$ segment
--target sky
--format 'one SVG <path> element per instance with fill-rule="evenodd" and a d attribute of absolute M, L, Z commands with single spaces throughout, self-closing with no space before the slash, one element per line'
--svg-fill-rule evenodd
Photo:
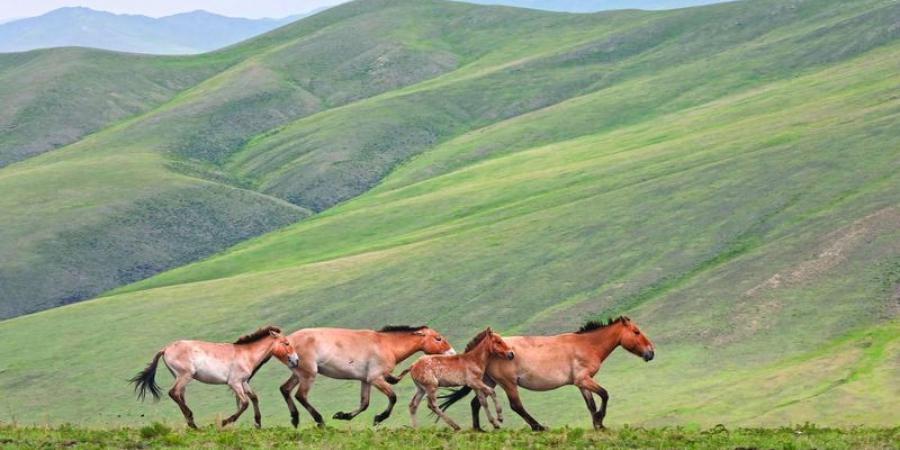
<path fill-rule="evenodd" d="M 158 17 L 200 9 L 227 16 L 252 18 L 269 17 L 278 18 L 308 12 L 315 9 L 340 3 L 344 0 L 0 0 L 0 22 L 21 18 L 37 16 L 55 9 L 67 6 L 80 6 L 117 13 L 140 14 L 154 17 Z"/>

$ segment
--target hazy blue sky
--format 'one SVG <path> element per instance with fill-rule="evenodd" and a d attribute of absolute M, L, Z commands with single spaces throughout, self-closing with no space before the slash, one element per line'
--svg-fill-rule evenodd
<path fill-rule="evenodd" d="M 156 17 L 200 9 L 229 16 L 254 18 L 265 17 L 282 17 L 307 12 L 314 9 L 339 3 L 344 0 L 0 0 L 0 21 L 16 18 L 31 17 L 65 6 L 81 6 L 118 13 L 141 14 Z"/>

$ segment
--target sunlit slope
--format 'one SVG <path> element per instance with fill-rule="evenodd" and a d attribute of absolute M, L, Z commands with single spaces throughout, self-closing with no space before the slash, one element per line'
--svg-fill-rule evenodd
<path fill-rule="evenodd" d="M 229 160 L 227 168 L 243 175 L 262 191 L 318 211 L 369 190 L 400 163 L 426 151 L 424 173 L 408 175 L 416 179 L 427 178 L 459 164 L 506 152 L 648 120 L 780 79 L 794 77 L 812 68 L 847 59 L 896 39 L 897 6 L 882 2 L 846 4 L 831 2 L 788 4 L 781 2 L 740 2 L 732 4 L 657 13 L 628 12 L 591 15 L 562 15 L 569 21 L 538 29 L 526 23 L 516 24 L 533 31 L 529 39 L 507 46 L 503 54 L 514 51 L 525 56 L 487 67 L 485 58 L 442 77 L 300 120 L 253 140 Z M 516 130 L 506 137 L 491 133 L 469 134 L 442 153 L 431 151 L 434 147 L 476 129 L 487 131 L 495 123 L 534 112 L 542 117 L 554 114 L 553 106 L 571 99 L 584 107 L 566 110 L 569 116 L 538 129 Z M 479 20 L 500 27 L 508 23 L 504 18 L 479 15 Z M 592 102 L 580 98 L 595 92 Z M 530 118 L 518 123 L 528 126 Z"/>
<path fill-rule="evenodd" d="M 229 339 L 263 322 L 291 328 L 322 324 L 369 327 L 390 323 L 431 323 L 458 344 L 489 323 L 504 333 L 565 332 L 592 316 L 628 312 L 657 343 L 659 358 L 648 365 L 626 354 L 616 354 L 597 379 L 612 392 L 610 424 L 774 424 L 809 421 L 825 424 L 896 424 L 898 354 L 897 290 L 900 285 L 900 184 L 897 79 L 900 45 L 892 43 L 863 54 L 641 122 L 547 142 L 441 170 L 442 175 L 411 182 L 405 176 L 418 160 L 387 178 L 382 187 L 300 223 L 237 246 L 219 256 L 125 288 L 120 294 L 1 322 L 0 414 L 21 421 L 109 423 L 180 419 L 174 405 L 138 405 L 128 395 L 124 381 L 163 344 L 178 337 Z M 579 396 L 573 389 L 525 397 L 533 414 L 549 424 L 588 425 Z M 547 127 L 604 98 L 588 95 L 530 117 L 505 121 L 473 135 L 493 133 L 524 143 L 513 135 Z M 273 363 L 254 378 L 269 423 L 288 423 L 276 386 L 287 370 Z M 327 415 L 356 403 L 357 388 L 347 383 L 319 381 L 313 399 Z M 234 406 L 221 389 L 199 388 L 188 397 L 205 421 Z M 39 335 L 43 351 L 21 352 Z M 407 424 L 402 407 L 389 425 Z M 379 410 L 384 402 L 377 396 L 371 409 Z M 467 408 L 461 404 L 454 414 L 465 416 Z"/>
<path fill-rule="evenodd" d="M 193 261 L 366 192 L 403 163 L 412 160 L 380 189 L 416 182 L 497 155 L 641 123 L 827 67 L 895 40 L 898 5 L 883 1 L 853 2 L 820 1 L 795 4 L 771 1 L 738 2 L 695 9 L 651 13 L 634 11 L 581 15 L 551 13 L 439 1 L 371 0 L 349 3 L 219 52 L 188 58 L 153 58 L 101 53 L 117 63 L 109 90 L 85 97 L 90 105 L 104 105 L 124 91 L 141 90 L 126 73 L 148 66 L 216 66 L 214 73 L 185 71 L 203 79 L 160 97 L 158 107 L 142 106 L 106 128 L 65 147 L 0 170 L 0 190 L 27 194 L 9 197 L 0 224 L 6 239 L 0 242 L 0 317 L 9 317 L 83 299 Z M 171 178 L 236 194 L 236 200 L 220 203 L 203 195 L 188 203 L 161 191 Z M 92 114 L 37 115 L 34 127 L 59 131 Z M 80 65 L 69 88 L 76 94 L 82 78 L 94 80 Z M 75 108 L 82 96 L 59 96 L 62 106 Z M 131 178 L 119 176 L 139 169 L 149 159 L 153 167 Z M 20 81 L 31 75 L 26 65 L 16 71 Z M 84 236 L 104 236 L 101 244 Z M 237 217 L 243 224 L 228 232 Z"/>
<path fill-rule="evenodd" d="M 73 143 L 86 135 L 127 117 L 148 111 L 170 99 L 180 91 L 192 86 L 226 67 L 234 58 L 216 54 L 190 58 L 142 56 L 79 48 L 65 48 L 0 55 L 0 149 L 0 168 L 35 155 Z"/>
<path fill-rule="evenodd" d="M 82 51 L 84 62 L 61 77 L 69 94 L 52 97 L 64 109 L 80 110 L 78 114 L 37 115 L 23 123 L 41 130 L 80 129 L 80 117 L 92 122 L 92 105 L 107 105 L 123 92 L 142 91 L 141 76 L 130 79 L 131 70 L 143 75 L 144 66 L 208 66 L 205 78 L 166 98 L 158 94 L 161 105 L 125 119 L 70 145 L 0 170 L 0 190 L 6 193 L 0 223 L 4 239 L 0 245 L 0 317 L 9 317 L 93 297 L 101 292 L 204 257 L 240 241 L 297 221 L 309 214 L 307 209 L 258 191 L 254 181 L 223 163 L 253 138 L 296 119 L 434 77 L 494 52 L 517 58 L 494 38 L 513 39 L 527 31 L 512 26 L 539 19 L 553 25 L 566 18 L 562 15 L 489 8 L 445 2 L 369 1 L 341 6 L 237 46 L 207 55 L 179 58 L 149 57 Z M 484 8 L 506 21 L 506 29 L 477 25 L 430 38 L 438 24 L 455 15 L 465 20 Z M 21 83 L 34 76 L 28 64 L 8 67 Z M 38 55 L 49 61 L 60 61 L 65 50 Z M 81 91 L 92 82 L 108 88 L 108 92 Z M 92 70 L 113 66 L 103 77 L 92 77 Z M 26 60 L 31 54 L 9 56 Z M 335 186 L 349 181 L 335 179 Z M 38 92 L 44 84 L 33 84 Z"/>

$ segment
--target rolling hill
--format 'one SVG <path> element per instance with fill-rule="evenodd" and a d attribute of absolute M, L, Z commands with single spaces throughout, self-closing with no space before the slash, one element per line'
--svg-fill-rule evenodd
<path fill-rule="evenodd" d="M 279 19 L 248 19 L 227 17 L 203 11 L 196 11 L 158 18 L 137 15 L 115 14 L 83 7 L 64 7 L 33 18 L 20 19 L 0 24 L 0 52 L 19 52 L 52 47 L 86 47 L 136 53 L 163 54 L 190 54 L 206 52 L 239 42 L 299 19 L 301 15 Z"/>
<path fill-rule="evenodd" d="M 617 353 L 597 378 L 613 394 L 609 419 L 613 424 L 776 424 L 809 421 L 832 425 L 896 425 L 900 367 L 900 179 L 900 96 L 900 6 L 890 1 L 745 1 L 671 11 L 628 11 L 575 15 L 427 0 L 365 0 L 349 3 L 225 50 L 194 57 L 144 57 L 85 51 L 63 80 L 88 81 L 106 65 L 150 73 L 143 79 L 110 76 L 94 96 L 60 95 L 55 100 L 75 109 L 101 104 L 129 92 L 137 106 L 114 117 L 15 115 L 35 130 L 72 126 L 69 143 L 43 146 L 0 170 L 0 255 L 0 294 L 5 317 L 103 295 L 90 301 L 0 321 L 0 421 L 109 424 L 180 420 L 174 405 L 142 406 L 129 397 L 124 382 L 164 343 L 180 337 L 228 340 L 264 322 L 295 328 L 314 325 L 373 327 L 392 322 L 429 323 L 459 343 L 488 323 L 507 334 L 573 331 L 587 318 L 628 312 L 657 343 L 659 359 L 647 365 Z M 530 411 L 550 424 L 587 424 L 575 390 L 525 396 Z M 289 423 L 275 386 L 287 371 L 273 363 L 255 378 L 267 423 Z M 327 412 L 355 403 L 356 387 L 320 379 L 312 397 Z M 57 50 L 0 57 L 0 78 L 23 82 L 32 72 L 9 58 L 62 59 L 72 54 Z M 218 390 L 193 387 L 191 403 L 207 421 L 234 403 Z M 183 80 L 151 97 L 130 90 L 155 78 Z M 0 154 L 17 154 L 18 144 L 0 141 Z M 391 425 L 407 424 L 401 407 Z"/>
<path fill-rule="evenodd" d="M 612 10 L 632 9 L 653 10 L 681 8 L 722 2 L 727 0 L 461 0 L 472 3 L 490 5 L 498 5 L 554 11 L 579 13 Z"/>

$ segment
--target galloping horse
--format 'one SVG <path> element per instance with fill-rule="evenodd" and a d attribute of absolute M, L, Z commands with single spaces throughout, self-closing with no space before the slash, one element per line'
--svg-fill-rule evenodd
<path fill-rule="evenodd" d="M 387 380 L 392 379 L 391 372 L 397 364 L 419 351 L 429 354 L 455 354 L 454 350 L 443 336 L 426 326 L 413 327 L 407 326 L 387 326 L 378 331 L 329 328 L 310 328 L 294 332 L 288 338 L 301 355 L 300 363 L 291 376 L 280 388 L 291 414 L 292 424 L 296 427 L 299 422 L 299 414 L 290 394 L 294 387 L 299 386 L 295 396 L 320 426 L 325 425 L 322 416 L 308 401 L 308 395 L 317 374 L 337 379 L 357 380 L 361 382 L 361 398 L 359 407 L 351 412 L 337 412 L 332 418 L 340 420 L 350 420 L 368 408 L 371 386 L 375 387 L 389 398 L 389 403 L 386 409 L 374 418 L 374 425 L 378 424 L 389 417 L 396 402 L 396 396 Z"/>
<path fill-rule="evenodd" d="M 489 419 L 495 428 L 499 428 L 502 421 L 502 411 L 494 390 L 483 381 L 486 366 L 490 360 L 513 360 L 515 355 L 511 349 L 498 334 L 487 328 L 472 339 L 462 355 L 427 355 L 420 358 L 409 368 L 405 370 L 393 381 L 397 383 L 406 373 L 410 373 L 418 390 L 409 404 L 409 409 L 413 428 L 416 428 L 416 411 L 424 395 L 428 395 L 428 405 L 431 410 L 446 421 L 456 431 L 461 428 L 436 405 L 436 392 L 438 387 L 463 386 L 476 391 L 477 399 L 484 408 Z M 497 420 L 492 416 L 486 402 L 488 395 L 492 398 L 497 414 Z"/>
<path fill-rule="evenodd" d="M 493 359 L 487 364 L 485 381 L 490 386 L 500 385 L 507 394 L 511 406 L 536 432 L 546 429 L 526 411 L 519 396 L 518 386 L 535 391 L 546 391 L 569 385 L 575 385 L 580 389 L 590 414 L 595 429 L 602 429 L 609 396 L 606 390 L 592 379 L 604 361 L 619 345 L 648 362 L 654 358 L 654 345 L 628 317 L 621 316 L 616 319 L 610 319 L 606 324 L 596 321 L 590 321 L 577 332 L 550 336 L 517 336 L 504 338 L 517 356 L 512 361 Z M 444 410 L 467 395 L 472 389 L 465 387 L 443 397 L 445 401 L 440 406 Z M 481 430 L 478 413 L 481 406 L 480 400 L 473 399 L 471 405 L 474 429 Z M 602 402 L 598 411 L 592 394 L 597 394 Z"/>
<path fill-rule="evenodd" d="M 164 356 L 164 363 L 176 379 L 168 395 L 179 405 L 189 427 L 197 429 L 192 412 L 186 404 L 184 394 L 186 385 L 193 379 L 209 384 L 226 384 L 234 391 L 239 403 L 238 411 L 223 421 L 222 426 L 235 422 L 248 407 L 248 397 L 252 401 L 256 427 L 261 427 L 261 416 L 258 405 L 258 398 L 249 385 L 249 381 L 261 366 L 274 356 L 293 369 L 298 365 L 299 357 L 286 337 L 281 334 L 280 327 L 268 326 L 241 337 L 232 344 L 185 340 L 175 341 L 159 351 L 145 369 L 130 380 L 134 385 L 139 399 L 143 400 L 148 390 L 157 401 L 160 397 L 160 388 L 155 382 L 155 373 L 160 358 Z"/>

